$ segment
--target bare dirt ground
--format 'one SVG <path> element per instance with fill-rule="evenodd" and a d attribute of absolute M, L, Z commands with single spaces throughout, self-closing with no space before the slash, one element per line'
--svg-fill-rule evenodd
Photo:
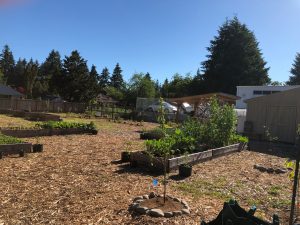
<path fill-rule="evenodd" d="M 285 159 L 253 152 L 246 151 L 228 156 L 219 158 L 193 167 L 194 173 L 192 177 L 184 180 L 177 179 L 176 173 L 171 174 L 170 185 L 167 190 L 170 195 L 185 199 L 191 207 L 191 215 L 167 219 L 156 219 L 145 216 L 137 217 L 131 215 L 128 211 L 128 207 L 134 197 L 152 192 L 152 178 L 163 178 L 114 162 L 120 159 L 120 153 L 124 148 L 125 143 L 132 142 L 132 150 L 139 150 L 143 148 L 143 142 L 139 140 L 139 132 L 143 127 L 125 124 L 117 124 L 98 120 L 97 125 L 101 128 L 97 136 L 89 135 L 54 136 L 41 138 L 40 142 L 44 144 L 44 153 L 27 154 L 25 158 L 7 157 L 0 161 L 0 180 L 1 186 L 0 203 L 0 224 L 121 224 L 199 224 L 202 219 L 209 220 L 214 219 L 222 207 L 225 200 L 232 198 L 236 198 L 243 207 L 248 208 L 254 204 L 259 208 L 257 215 L 269 220 L 274 213 L 279 214 L 282 224 L 287 224 L 288 209 L 290 204 L 291 184 L 287 174 L 278 175 L 259 172 L 252 168 L 254 164 L 272 165 L 283 166 Z M 143 128 L 154 127 L 151 123 Z M 162 187 L 158 187 L 157 191 L 161 193 Z M 35 138 L 27 140 L 34 142 Z"/>

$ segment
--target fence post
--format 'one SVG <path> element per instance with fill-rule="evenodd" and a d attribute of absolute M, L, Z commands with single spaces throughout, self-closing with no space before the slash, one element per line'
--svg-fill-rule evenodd
<path fill-rule="evenodd" d="M 291 209 L 290 214 L 289 225 L 293 225 L 295 216 L 294 215 L 295 211 L 296 197 L 300 198 L 297 195 L 298 184 L 299 178 L 299 171 L 300 153 L 300 138 L 298 135 L 296 142 L 295 150 L 297 151 L 296 162 L 294 176 L 293 191 L 292 196 Z"/>

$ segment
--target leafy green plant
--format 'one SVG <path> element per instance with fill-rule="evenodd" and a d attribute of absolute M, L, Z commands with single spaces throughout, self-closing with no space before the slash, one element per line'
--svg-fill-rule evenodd
<path fill-rule="evenodd" d="M 0 135 L 0 144 L 14 144 L 23 143 L 25 142 L 20 139 L 14 137 L 8 136 L 1 134 Z"/>
<path fill-rule="evenodd" d="M 151 140 L 155 139 L 157 140 L 165 137 L 165 131 L 163 130 L 159 127 L 160 128 L 155 128 L 151 130 L 147 131 L 144 131 L 143 134 L 143 139 L 147 139 Z"/>
<path fill-rule="evenodd" d="M 158 120 L 160 124 L 160 127 L 164 133 L 165 138 L 159 140 L 147 141 L 146 140 L 146 145 L 147 149 L 146 152 L 151 156 L 156 155 L 158 154 L 161 158 L 163 164 L 164 170 L 164 176 L 163 180 L 164 190 L 164 204 L 166 200 L 166 193 L 168 180 L 167 173 L 168 173 L 167 168 L 167 161 L 173 153 L 172 147 L 174 143 L 172 142 L 175 141 L 166 134 L 165 124 L 166 122 L 165 117 L 165 113 L 163 107 L 163 100 L 164 99 L 160 98 L 160 104 L 158 112 Z"/>
<path fill-rule="evenodd" d="M 249 141 L 248 137 L 243 136 L 236 134 L 232 134 L 230 138 L 230 144 L 239 143 L 248 143 Z"/>
<path fill-rule="evenodd" d="M 210 115 L 208 119 L 204 124 L 203 131 L 203 142 L 207 144 L 211 147 L 221 147 L 230 144 L 231 135 L 235 134 L 236 125 L 237 121 L 237 117 L 232 106 L 226 104 L 221 106 L 217 100 L 215 96 L 210 102 Z"/>
<path fill-rule="evenodd" d="M 44 122 L 38 123 L 37 122 L 36 127 L 46 129 L 65 129 L 76 128 L 81 129 L 87 131 L 93 131 L 97 130 L 96 126 L 93 122 L 87 123 L 68 122 L 64 121 L 46 121 L 48 122 Z"/>

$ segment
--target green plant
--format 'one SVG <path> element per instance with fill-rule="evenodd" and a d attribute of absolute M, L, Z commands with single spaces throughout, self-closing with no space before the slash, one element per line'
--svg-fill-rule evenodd
<path fill-rule="evenodd" d="M 231 136 L 235 133 L 237 118 L 233 108 L 233 106 L 226 104 L 221 106 L 217 100 L 214 96 L 210 101 L 209 105 L 211 106 L 209 110 L 210 114 L 208 120 L 204 123 L 203 128 L 203 141 L 211 147 L 221 147 L 230 144 L 230 140 Z"/>
<path fill-rule="evenodd" d="M 76 128 L 81 129 L 87 131 L 93 131 L 97 130 L 96 125 L 93 123 L 95 122 L 85 123 L 72 122 L 60 121 L 48 121 L 46 122 L 37 123 L 36 126 L 36 127 L 46 129 L 65 129 Z"/>
<path fill-rule="evenodd" d="M 241 143 L 248 143 L 249 141 L 248 137 L 243 136 L 236 134 L 232 134 L 230 138 L 230 144 Z"/>
<path fill-rule="evenodd" d="M 278 137 L 272 136 L 272 135 L 268 127 L 266 126 L 264 126 L 264 134 L 267 141 L 271 142 L 278 141 Z"/>
<path fill-rule="evenodd" d="M 1 134 L 0 135 L 0 144 L 14 144 L 23 143 L 25 142 L 20 139 L 14 137 L 8 136 Z"/>
<path fill-rule="evenodd" d="M 173 143 L 173 139 L 166 135 L 165 122 L 166 122 L 165 117 L 163 106 L 163 100 L 161 97 L 159 102 L 160 104 L 158 112 L 158 120 L 160 124 L 160 127 L 164 133 L 165 138 L 159 140 L 151 141 L 146 141 L 147 150 L 146 151 L 150 156 L 158 153 L 161 158 L 163 164 L 164 170 L 164 176 L 163 180 L 164 190 L 164 204 L 166 200 L 167 185 L 168 181 L 167 172 L 168 174 L 167 167 L 167 161 L 168 159 L 173 153 L 172 147 Z"/>
<path fill-rule="evenodd" d="M 162 138 L 165 137 L 165 131 L 163 130 L 159 127 L 148 131 L 144 131 L 143 133 L 144 139 L 151 139 L 149 140 L 155 139 L 157 140 Z"/>

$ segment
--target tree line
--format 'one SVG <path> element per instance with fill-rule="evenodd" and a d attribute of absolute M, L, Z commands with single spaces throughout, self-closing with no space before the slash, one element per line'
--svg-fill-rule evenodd
<path fill-rule="evenodd" d="M 16 61 L 9 46 L 5 45 L 0 56 L 0 82 L 13 87 L 30 98 L 38 98 L 55 95 L 60 96 L 65 100 L 72 102 L 93 102 L 100 93 L 104 93 L 116 99 L 124 102 L 128 104 L 134 104 L 137 97 L 145 97 L 149 98 L 158 97 L 178 97 L 216 92 L 222 92 L 232 94 L 236 94 L 236 86 L 243 85 L 275 85 L 279 82 L 272 82 L 268 75 L 269 67 L 263 57 L 254 33 L 248 29 L 246 25 L 240 22 L 236 16 L 233 19 L 225 21 L 219 29 L 217 35 L 210 41 L 210 45 L 207 49 L 208 53 L 207 58 L 201 65 L 196 74 L 188 74 L 184 75 L 176 74 L 169 80 L 166 78 L 162 84 L 157 80 L 153 80 L 149 73 L 137 73 L 132 75 L 128 82 L 123 79 L 121 66 L 117 63 L 112 73 L 105 66 L 99 75 L 96 67 L 93 65 L 89 68 L 85 59 L 80 54 L 76 49 L 63 59 L 58 51 L 52 50 L 42 64 L 37 61 L 32 59 L 28 60 L 20 58 Z M 300 84 L 300 54 L 297 53 L 296 58 L 291 70 L 291 75 L 286 84 L 291 85 Z"/>

